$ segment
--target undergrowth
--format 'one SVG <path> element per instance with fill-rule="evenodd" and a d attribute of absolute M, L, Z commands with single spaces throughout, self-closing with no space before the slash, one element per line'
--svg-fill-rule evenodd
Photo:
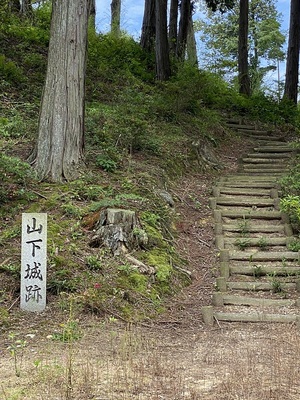
<path fill-rule="evenodd" d="M 155 82 L 154 55 L 145 53 L 134 39 L 124 33 L 119 38 L 89 31 L 86 109 L 86 166 L 78 180 L 60 185 L 36 182 L 33 170 L 27 161 L 35 143 L 38 121 L 39 103 L 46 70 L 50 20 L 50 7 L 48 2 L 35 9 L 31 18 L 22 18 L 11 13 L 4 13 L 0 33 L 0 104 L 1 108 L 0 127 L 0 180 L 1 225 L 0 242 L 3 258 L 0 262 L 0 302 L 6 305 L 19 294 L 19 256 L 15 249 L 20 247 L 20 224 L 22 212 L 48 212 L 48 294 L 65 308 L 70 298 L 75 299 L 78 309 L 97 313 L 115 315 L 130 321 L 151 318 L 163 310 L 165 300 L 189 282 L 181 267 L 185 267 L 185 261 L 179 258 L 174 246 L 176 211 L 159 193 L 163 190 L 168 191 L 178 178 L 208 166 L 199 157 L 198 147 L 207 146 L 211 153 L 232 135 L 224 127 L 224 116 L 243 115 L 250 119 L 267 121 L 279 125 L 286 121 L 296 125 L 298 114 L 290 104 L 277 102 L 262 95 L 246 99 L 215 74 L 187 65 L 173 65 L 174 74 L 168 82 L 161 83 Z M 148 234 L 148 245 L 136 250 L 136 257 L 156 270 L 155 276 L 148 276 L 135 269 L 123 258 L 114 258 L 105 248 L 93 248 L 88 245 L 99 217 L 99 212 L 108 207 L 127 208 L 136 212 L 142 225 L 137 235 Z M 7 325 L 7 317 L 4 312 L 3 320 Z"/>

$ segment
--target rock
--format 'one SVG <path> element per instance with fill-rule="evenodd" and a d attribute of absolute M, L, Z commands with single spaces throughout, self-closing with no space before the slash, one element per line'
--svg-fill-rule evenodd
<path fill-rule="evenodd" d="M 173 198 L 171 194 L 165 190 L 160 190 L 158 193 L 159 196 L 165 200 L 167 204 L 171 207 L 174 207 L 175 203 Z"/>

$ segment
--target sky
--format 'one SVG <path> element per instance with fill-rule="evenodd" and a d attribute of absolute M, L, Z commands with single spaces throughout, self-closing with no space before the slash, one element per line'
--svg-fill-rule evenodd
<path fill-rule="evenodd" d="M 121 28 L 136 38 L 140 37 L 140 32 L 142 23 L 144 6 L 144 0 L 122 0 L 121 23 Z M 97 18 L 97 27 L 98 31 L 105 33 L 109 30 L 110 18 L 110 6 L 111 0 L 96 0 Z M 282 15 L 283 21 L 282 26 L 283 30 L 287 30 L 289 22 L 289 16 L 290 0 L 277 0 L 277 6 L 278 10 Z M 197 14 L 196 12 L 195 18 L 197 18 Z"/>

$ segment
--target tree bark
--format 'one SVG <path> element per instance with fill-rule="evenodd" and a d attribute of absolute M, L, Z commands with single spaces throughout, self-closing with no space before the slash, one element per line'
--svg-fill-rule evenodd
<path fill-rule="evenodd" d="M 156 76 L 158 80 L 163 81 L 168 80 L 171 74 L 169 54 L 168 38 L 167 31 L 167 0 L 156 0 L 156 6 L 155 10 L 156 18 L 156 43 L 155 47 L 156 59 Z"/>
<path fill-rule="evenodd" d="M 89 5 L 89 23 L 90 27 L 92 27 L 95 31 L 96 29 L 96 4 L 95 0 L 90 0 Z"/>
<path fill-rule="evenodd" d="M 187 39 L 188 35 L 190 18 L 191 12 L 191 0 L 181 0 L 180 14 L 179 29 L 178 36 L 176 54 L 177 52 L 177 58 L 182 61 L 185 59 L 186 49 Z"/>
<path fill-rule="evenodd" d="M 149 52 L 153 51 L 154 50 L 155 38 L 156 27 L 155 26 L 155 0 L 145 0 L 145 4 L 143 21 L 142 28 L 141 39 L 140 43 L 142 48 Z"/>
<path fill-rule="evenodd" d="M 188 28 L 187 43 L 187 59 L 190 64 L 196 66 L 198 65 L 197 52 L 197 47 L 195 38 L 195 34 L 192 16 L 193 16 L 193 3 L 190 9 L 190 11 Z"/>
<path fill-rule="evenodd" d="M 84 102 L 86 57 L 89 2 L 80 0 L 54 0 L 53 5 L 46 80 L 41 105 L 36 153 L 35 168 L 40 179 L 58 182 L 75 178 L 78 174 L 78 169 L 83 158 L 84 138 Z"/>
<path fill-rule="evenodd" d="M 299 76 L 298 78 L 299 70 L 299 62 L 300 40 L 300 4 L 299 0 L 291 0 L 290 17 L 289 36 L 287 56 L 286 71 L 286 76 L 284 94 L 284 98 L 288 99 L 297 104 L 298 90 Z"/>
<path fill-rule="evenodd" d="M 11 12 L 16 13 L 20 13 L 21 9 L 21 5 L 19 0 L 10 0 L 8 3 L 9 8 Z"/>
<path fill-rule="evenodd" d="M 24 15 L 28 15 L 32 14 L 32 9 L 31 0 L 21 0 L 20 7 L 20 12 Z"/>
<path fill-rule="evenodd" d="M 178 15 L 178 10 L 179 4 L 178 0 L 171 0 L 170 8 L 169 29 L 169 42 L 170 54 L 174 56 L 175 56 L 176 52 L 177 42 L 177 35 Z"/>
<path fill-rule="evenodd" d="M 111 33 L 115 36 L 117 37 L 120 36 L 121 31 L 120 27 L 121 11 L 121 0 L 112 0 L 111 3 Z"/>
<path fill-rule="evenodd" d="M 238 61 L 239 83 L 239 93 L 249 96 L 250 94 L 250 83 L 248 61 L 248 25 L 249 17 L 248 19 L 249 11 L 249 0 L 240 0 L 239 30 L 238 56 Z"/>

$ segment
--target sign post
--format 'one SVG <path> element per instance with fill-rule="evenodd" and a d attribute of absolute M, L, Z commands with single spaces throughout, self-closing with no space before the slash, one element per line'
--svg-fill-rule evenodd
<path fill-rule="evenodd" d="M 46 306 L 46 275 L 47 253 L 47 213 L 22 213 L 22 237 L 21 260 L 21 281 L 20 306 L 22 310 L 33 312 L 40 312 L 44 310 Z"/>

